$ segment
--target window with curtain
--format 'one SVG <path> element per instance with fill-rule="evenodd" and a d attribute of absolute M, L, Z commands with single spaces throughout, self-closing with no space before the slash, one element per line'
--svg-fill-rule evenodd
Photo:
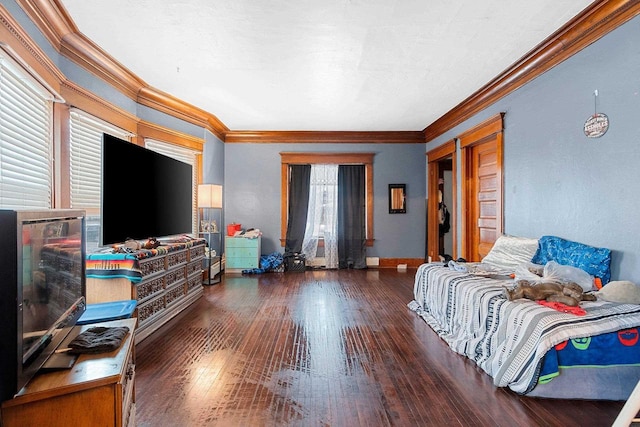
<path fill-rule="evenodd" d="M 282 242 L 285 246 L 285 251 L 291 253 L 302 252 L 310 265 L 318 266 L 323 265 L 328 268 L 366 268 L 365 246 L 373 244 L 373 153 L 281 153 L 282 167 Z M 318 257 L 321 245 L 324 253 Z"/>
<path fill-rule="evenodd" d="M 305 165 L 329 164 L 338 165 L 363 165 L 365 172 L 364 182 L 365 200 L 365 229 L 367 246 L 372 246 L 374 241 L 373 210 L 373 160 L 376 153 L 357 153 L 335 152 L 322 153 L 294 152 L 281 152 L 281 213 L 281 245 L 287 246 L 287 235 L 295 219 L 290 218 L 290 207 L 295 206 L 290 199 L 290 189 L 296 185 L 291 179 L 291 167 L 301 167 Z M 293 237 L 289 239 L 289 247 L 285 248 L 290 251 L 298 251 L 302 243 L 302 237 Z M 296 235 L 302 235 L 305 229 L 296 225 L 293 229 L 297 230 Z"/>
<path fill-rule="evenodd" d="M 338 165 L 313 164 L 311 170 L 309 189 L 309 197 L 307 215 L 307 221 L 303 241 L 302 252 L 309 261 L 314 260 L 317 256 L 318 243 L 321 239 L 324 244 L 324 260 L 326 268 L 337 268 L 338 264 L 337 251 L 337 221 L 338 209 L 337 205 L 338 187 Z"/>
<path fill-rule="evenodd" d="M 83 209 L 86 213 L 86 248 L 88 252 L 98 248 L 100 235 L 101 179 L 102 137 L 104 133 L 126 140 L 130 140 L 132 135 L 125 130 L 119 128 L 78 109 L 71 109 L 69 117 L 70 140 L 69 151 L 69 177 L 70 207 L 76 209 Z"/>
<path fill-rule="evenodd" d="M 198 219 L 197 216 L 197 165 L 196 156 L 199 152 L 181 146 L 151 139 L 145 139 L 145 144 L 146 148 L 191 165 L 192 167 L 192 192 L 191 196 L 192 204 L 192 232 L 196 233 L 198 229 L 197 224 Z"/>
<path fill-rule="evenodd" d="M 52 136 L 54 95 L 30 75 L 16 62 L 0 49 L 0 208 L 53 208 L 53 159 Z"/>

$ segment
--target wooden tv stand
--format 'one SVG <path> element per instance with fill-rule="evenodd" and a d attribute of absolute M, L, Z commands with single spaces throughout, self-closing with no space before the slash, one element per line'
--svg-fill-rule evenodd
<path fill-rule="evenodd" d="M 64 347 L 81 332 L 93 326 L 127 326 L 130 330 L 120 348 L 112 352 L 96 354 L 81 354 L 72 368 L 37 374 L 13 399 L 3 402 L 1 411 L 2 415 L 0 424 L 4 427 L 21 426 L 115 426 L 122 427 L 135 425 L 135 370 L 134 335 L 136 324 L 136 318 L 76 326 L 60 347 Z"/>

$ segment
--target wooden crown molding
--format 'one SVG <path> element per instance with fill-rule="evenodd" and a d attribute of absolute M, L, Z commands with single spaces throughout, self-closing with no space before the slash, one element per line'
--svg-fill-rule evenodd
<path fill-rule="evenodd" d="M 178 118 L 193 124 L 201 126 L 210 131 L 220 139 L 224 140 L 226 134 L 229 130 L 217 117 L 207 112 L 192 105 L 186 103 L 173 96 L 151 87 L 146 86 L 141 88 L 138 93 L 137 102 L 146 106 Z"/>
<path fill-rule="evenodd" d="M 63 37 L 68 34 L 78 32 L 78 29 L 61 2 L 45 0 L 15 0 L 19 5 L 41 30 L 43 34 L 54 48 L 59 51 L 61 46 Z"/>
<path fill-rule="evenodd" d="M 0 46 L 4 47 L 10 55 L 17 55 L 16 60 L 25 62 L 29 72 L 36 73 L 32 76 L 38 80 L 42 79 L 52 89 L 59 95 L 61 91 L 60 84 L 65 78 L 63 74 L 45 53 L 37 46 L 4 6 L 0 4 Z"/>
<path fill-rule="evenodd" d="M 215 116 L 149 86 L 82 34 L 75 25 L 60 0 L 16 0 L 52 44 L 59 52 L 140 104 L 154 108 L 173 116 L 208 129 L 224 142 L 287 143 L 425 143 L 451 129 L 542 74 L 640 13 L 640 3 L 636 0 L 598 0 L 498 76 L 420 132 L 408 132 L 258 131 L 231 131 Z M 47 61 L 43 57 L 39 61 Z"/>
<path fill-rule="evenodd" d="M 424 137 L 422 131 L 228 131 L 225 136 L 225 143 L 366 143 L 370 144 L 381 143 L 397 143 L 401 144 L 416 143 L 424 144 Z"/>
<path fill-rule="evenodd" d="M 601 0 L 595 2 L 502 73 L 423 130 L 426 142 L 430 141 L 476 114 L 517 89 L 539 76 L 634 17 L 640 14 L 640 2 L 636 0 Z"/>
<path fill-rule="evenodd" d="M 137 94 L 146 84 L 121 64 L 114 59 L 97 45 L 81 33 L 69 33 L 62 38 L 60 49 L 60 53 L 83 68 L 112 86 L 129 98 L 133 100 L 137 100 Z"/>
<path fill-rule="evenodd" d="M 151 123 L 143 122 L 135 115 L 111 103 L 69 80 L 39 47 L 14 19 L 5 7 L 0 4 L 0 46 L 7 50 L 10 55 L 16 56 L 16 60 L 23 63 L 29 71 L 35 73 L 34 77 L 41 79 L 46 83 L 62 97 L 66 105 L 78 108 L 104 120 L 133 134 L 141 133 L 137 138 L 148 137 L 177 144 L 201 152 L 204 144 L 204 140 Z M 49 40 L 60 45 L 64 45 L 65 41 L 63 37 L 55 38 L 52 34 L 61 34 L 50 31 L 48 36 Z M 33 2 L 31 10 L 40 11 L 36 6 L 49 3 L 45 1 Z M 66 28 L 63 19 L 51 24 L 58 28 Z M 29 3 L 24 0 L 20 3 Z"/>
<path fill-rule="evenodd" d="M 64 56 L 68 58 L 92 74 L 103 80 L 131 99 L 143 105 L 148 106 L 185 121 L 202 127 L 209 130 L 222 140 L 228 129 L 217 117 L 183 101 L 166 94 L 150 86 L 79 31 L 60 0 L 16 0 L 43 33 L 52 45 Z"/>

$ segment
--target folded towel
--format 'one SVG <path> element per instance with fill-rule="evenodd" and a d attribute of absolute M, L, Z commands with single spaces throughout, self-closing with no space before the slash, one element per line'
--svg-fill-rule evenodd
<path fill-rule="evenodd" d="M 81 333 L 73 340 L 69 343 L 70 353 L 96 353 L 109 352 L 119 348 L 130 329 L 126 326 L 120 327 L 105 327 L 95 326 Z"/>

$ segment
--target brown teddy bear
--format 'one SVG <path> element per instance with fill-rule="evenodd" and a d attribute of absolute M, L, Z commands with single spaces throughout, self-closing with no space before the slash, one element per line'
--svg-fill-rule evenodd
<path fill-rule="evenodd" d="M 510 301 L 522 298 L 526 298 L 534 301 L 543 300 L 562 303 L 568 306 L 574 307 L 579 305 L 580 301 L 596 301 L 596 296 L 589 293 L 584 293 L 583 288 L 579 285 L 575 283 L 558 284 L 549 282 L 547 283 L 532 283 L 525 280 L 520 280 L 512 290 L 505 288 L 505 295 Z"/>

